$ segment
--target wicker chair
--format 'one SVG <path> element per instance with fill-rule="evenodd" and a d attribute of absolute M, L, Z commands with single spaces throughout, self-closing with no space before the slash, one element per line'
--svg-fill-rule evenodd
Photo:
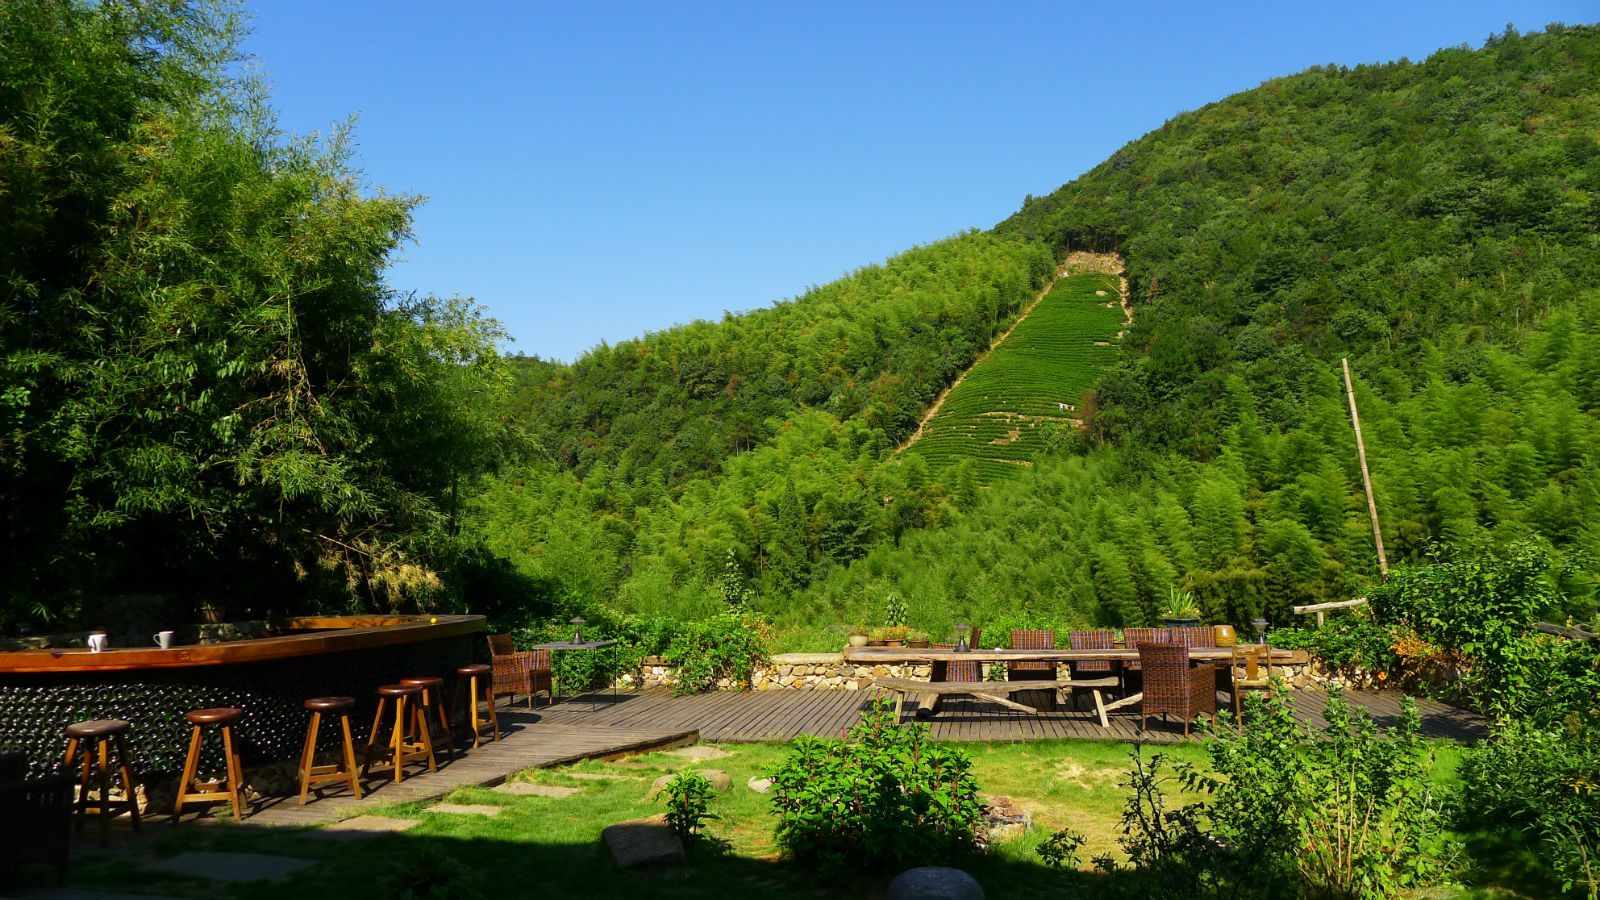
<path fill-rule="evenodd" d="M 512 704 L 518 692 L 527 696 L 528 708 L 533 709 L 535 694 L 542 692 L 554 703 L 550 655 L 548 650 L 517 651 L 509 634 L 488 635 L 493 673 L 492 697 L 497 698 L 503 694 L 510 694 Z"/>
<path fill-rule="evenodd" d="M 980 664 L 970 660 L 959 660 L 961 661 L 935 662 L 931 680 L 943 682 L 975 682 L 984 680 Z M 937 643 L 932 645 L 932 649 L 955 650 L 956 643 Z"/>
<path fill-rule="evenodd" d="M 1216 646 L 1214 629 L 1208 627 L 1180 627 L 1170 629 L 1171 642 L 1192 648 L 1212 648 Z"/>
<path fill-rule="evenodd" d="M 1173 643 L 1170 628 L 1149 628 L 1124 628 L 1124 645 L 1126 649 L 1137 650 L 1141 644 L 1162 644 Z M 1130 660 L 1124 665 L 1127 671 L 1141 671 L 1142 665 L 1140 660 Z"/>
<path fill-rule="evenodd" d="M 1057 665 L 1052 661 L 1016 661 L 1007 663 L 1007 680 L 1013 681 L 1026 680 L 1055 680 Z M 1011 648 L 1022 650 L 1053 650 L 1055 646 L 1055 634 L 1053 630 L 1011 630 L 1010 635 Z"/>
<path fill-rule="evenodd" d="M 1214 725 L 1216 717 L 1216 670 L 1213 664 L 1204 664 L 1191 668 L 1189 664 L 1189 648 L 1179 644 L 1157 644 L 1151 643 L 1138 646 L 1143 672 L 1143 699 L 1141 707 L 1141 732 L 1145 730 L 1147 717 L 1156 714 L 1177 714 L 1183 719 L 1185 737 L 1189 734 L 1190 721 L 1197 715 L 1208 714 Z"/>
<path fill-rule="evenodd" d="M 71 772 L 60 772 L 36 779 L 26 778 L 27 760 L 22 754 L 2 754 L 0 758 L 0 887 L 23 863 L 40 863 L 58 866 L 58 882 L 64 882 L 70 854 L 74 778 Z"/>
<path fill-rule="evenodd" d="M 1270 646 L 1235 646 L 1232 650 L 1232 655 L 1229 674 L 1231 683 L 1230 694 L 1237 724 L 1242 728 L 1242 711 L 1241 692 L 1248 689 L 1270 690 L 1273 671 Z"/>

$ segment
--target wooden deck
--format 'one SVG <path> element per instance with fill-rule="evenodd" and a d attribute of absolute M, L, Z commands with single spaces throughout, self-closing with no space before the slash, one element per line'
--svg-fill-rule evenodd
<path fill-rule="evenodd" d="M 509 775 L 528 768 L 556 766 L 591 758 L 606 758 L 690 744 L 699 739 L 693 726 L 671 727 L 625 726 L 590 723 L 556 723 L 523 707 L 517 710 L 501 709 L 499 713 L 504 736 L 497 742 L 486 742 L 476 749 L 469 748 L 453 760 L 441 748 L 437 773 L 408 775 L 397 785 L 375 765 L 362 787 L 366 793 L 361 800 L 330 790 L 324 799 L 310 798 L 306 806 L 298 806 L 298 797 L 272 798 L 245 819 L 248 824 L 271 826 L 301 826 L 335 822 L 389 804 L 432 800 L 464 786 L 491 786 L 504 782 Z"/>
<path fill-rule="evenodd" d="M 811 690 L 779 690 L 749 693 L 724 692 L 676 697 L 663 689 L 588 697 L 542 709 L 540 723 L 564 726 L 595 725 L 644 729 L 695 729 L 702 740 L 716 742 L 786 741 L 800 734 L 836 736 L 856 721 L 877 691 Z M 976 699 L 949 697 L 936 717 L 927 721 L 936 739 L 960 741 L 1019 741 L 1060 738 L 1171 743 L 1184 740 L 1180 723 L 1151 719 L 1149 731 L 1140 734 L 1137 707 L 1111 712 L 1109 729 L 1100 727 L 1087 697 L 1079 698 L 1085 709 L 1027 715 Z M 1465 741 L 1487 737 L 1486 723 L 1474 713 L 1434 701 L 1418 699 L 1424 736 Z M 1397 692 L 1352 691 L 1346 695 L 1352 704 L 1370 713 L 1381 728 L 1398 722 L 1401 695 Z M 1321 690 L 1297 690 L 1290 693 L 1297 714 L 1304 721 L 1321 726 L 1325 695 Z M 1219 710 L 1229 708 L 1226 694 L 1218 695 Z M 911 718 L 913 705 L 907 701 L 906 718 Z"/>

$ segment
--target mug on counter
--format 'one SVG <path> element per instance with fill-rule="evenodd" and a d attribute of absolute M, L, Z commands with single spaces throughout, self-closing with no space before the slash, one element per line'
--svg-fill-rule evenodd
<path fill-rule="evenodd" d="M 107 649 L 108 641 L 106 634 L 103 632 L 94 632 L 89 635 L 86 642 L 88 647 L 91 652 L 101 652 Z"/>
<path fill-rule="evenodd" d="M 175 632 L 170 630 L 165 630 L 159 632 L 153 636 L 154 642 L 162 649 L 169 649 L 172 645 Z"/>

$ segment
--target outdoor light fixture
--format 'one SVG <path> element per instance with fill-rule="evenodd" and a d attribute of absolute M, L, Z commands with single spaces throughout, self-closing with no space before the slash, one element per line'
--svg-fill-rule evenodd
<path fill-rule="evenodd" d="M 967 637 L 969 626 L 963 623 L 958 623 L 954 626 L 958 634 L 958 640 L 955 650 L 958 652 L 966 652 L 970 649 L 967 642 Z"/>
<path fill-rule="evenodd" d="M 1255 631 L 1258 643 L 1264 640 L 1268 626 L 1268 621 L 1264 618 L 1257 618 L 1252 621 L 1252 625 Z"/>
<path fill-rule="evenodd" d="M 581 627 L 586 623 L 586 619 L 581 616 L 576 616 L 569 621 L 574 627 L 574 634 L 572 640 L 572 644 L 581 644 L 584 642 L 581 634 Z"/>

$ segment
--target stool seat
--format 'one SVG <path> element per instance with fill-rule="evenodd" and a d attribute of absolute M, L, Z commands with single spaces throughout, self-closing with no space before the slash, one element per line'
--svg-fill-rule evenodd
<path fill-rule="evenodd" d="M 443 681 L 441 677 L 433 676 L 420 676 L 418 677 L 405 678 L 401 680 L 401 684 L 419 687 L 427 689 L 436 688 L 442 686 Z"/>
<path fill-rule="evenodd" d="M 382 697 L 410 697 L 420 694 L 423 689 L 420 685 L 403 684 L 397 684 L 380 686 L 376 692 Z"/>
<path fill-rule="evenodd" d="M 65 733 L 69 738 L 88 739 L 103 737 L 125 733 L 131 725 L 128 721 L 116 719 L 106 719 L 102 720 L 91 720 L 74 723 L 67 726 Z"/>
<path fill-rule="evenodd" d="M 309 699 L 304 702 L 305 709 L 321 712 L 335 712 L 349 709 L 354 706 L 355 702 L 354 698 L 348 697 L 322 697 Z"/>
<path fill-rule="evenodd" d="M 476 676 L 481 677 L 490 674 L 492 670 L 490 665 L 481 663 L 462 666 L 457 668 L 456 675 L 463 677 L 471 677 Z"/>
<path fill-rule="evenodd" d="M 189 711 L 185 715 L 186 720 L 193 725 L 220 724 L 231 724 L 243 715 L 243 710 L 239 708 L 225 707 L 216 707 Z"/>

